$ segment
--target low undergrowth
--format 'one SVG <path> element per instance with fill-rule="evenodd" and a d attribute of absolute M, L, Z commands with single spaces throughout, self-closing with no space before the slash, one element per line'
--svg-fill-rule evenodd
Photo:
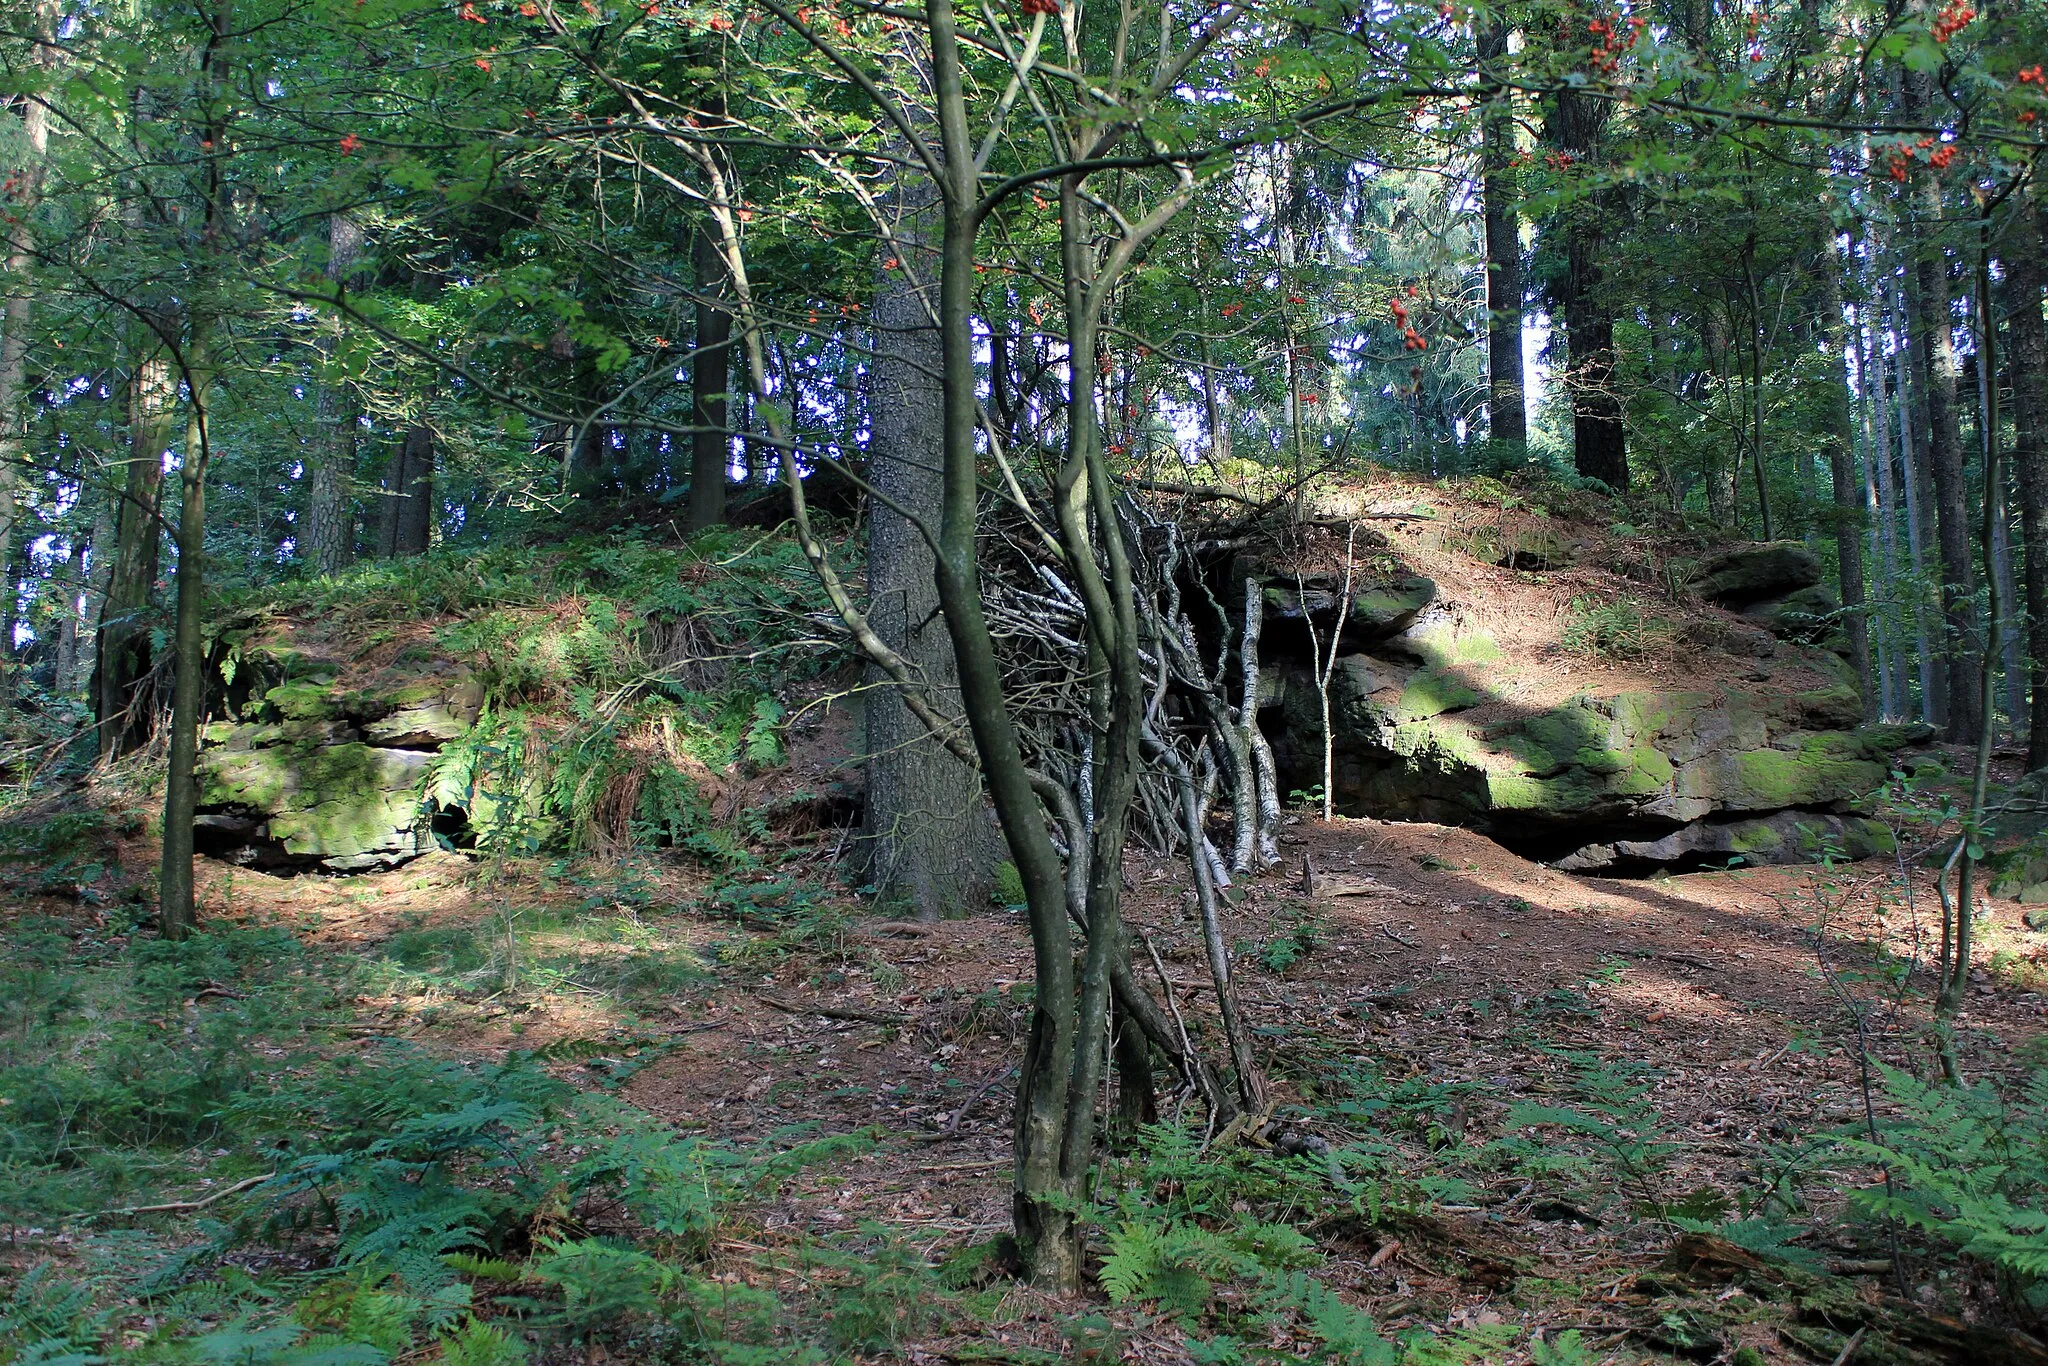
<path fill-rule="evenodd" d="M 2048 1076 L 2022 1089 L 1940 1087 L 1880 1069 L 1873 1114 L 1833 1131 L 1775 1133 L 1747 1144 L 1744 1175 L 1699 1179 L 1697 1137 L 1660 1113 L 1661 1072 L 1570 1042 L 1633 969 L 1617 958 L 1574 989 L 1512 1011 L 1499 993 L 1454 1008 L 1498 1027 L 1519 1074 L 1487 1084 L 1449 1079 L 1305 1024 L 1266 1036 L 1291 1100 L 1256 1141 L 1208 1146 L 1193 1118 L 1143 1127 L 1107 1159 L 1083 1213 L 1093 1297 L 1045 1348 L 1045 1309 L 1006 1280 L 1003 1243 L 862 1222 L 838 1231 L 770 1216 L 797 1183 L 842 1183 L 832 1167 L 898 1136 L 789 1127 L 742 1148 L 676 1132 L 621 1099 L 621 1085 L 675 1042 L 666 1012 L 722 980 L 793 968 L 826 980 L 862 953 L 838 898 L 758 858 L 679 898 L 652 860 L 529 862 L 474 889 L 505 909 L 476 921 L 411 920 L 357 954 L 332 955 L 271 924 L 220 924 L 180 945 L 147 934 L 146 907 L 111 894 L 100 823 L 84 818 L 0 831 L 25 906 L 0 935 L 0 1216 L 9 1237 L 0 1362 L 500 1363 L 591 1358 L 696 1364 L 894 1360 L 936 1342 L 955 1360 L 1111 1362 L 1161 1343 L 1199 1363 L 1563 1366 L 1649 1358 L 1759 1363 L 1766 1338 L 1831 1356 L 1862 1323 L 1897 1361 L 1971 1360 L 1969 1340 L 1938 1353 L 1898 1329 L 1929 1306 L 1968 1321 L 2038 1327 L 2048 1298 Z M 570 999 L 603 1004 L 608 1032 L 482 1056 L 393 1038 L 392 1017 L 513 1010 L 532 1020 Z M 1314 966 L 1326 926 L 1296 913 L 1276 920 L 1262 968 L 1290 981 Z M 1006 998 L 962 1001 L 954 1034 L 1015 1023 Z M 1674 1243 L 1721 1269 L 1662 1265 Z"/>

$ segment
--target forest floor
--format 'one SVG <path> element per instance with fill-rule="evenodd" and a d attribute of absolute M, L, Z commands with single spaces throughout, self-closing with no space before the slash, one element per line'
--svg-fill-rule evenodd
<path fill-rule="evenodd" d="M 1872 1245 L 1870 1229 L 1832 1221 L 1872 1168 L 1826 1156 L 1813 1139 L 1894 1109 L 1880 1087 L 1865 1112 L 1867 1059 L 1933 1075 L 1923 1008 L 1936 907 L 1927 874 L 1890 862 L 1614 880 L 1566 876 L 1454 827 L 1292 815 L 1277 868 L 1236 887 L 1226 927 L 1239 952 L 1238 992 L 1270 1069 L 1277 1114 L 1291 1132 L 1374 1149 L 1380 1177 L 1411 1211 L 1374 1220 L 1307 1212 L 1327 1259 L 1321 1274 L 1391 1329 L 1579 1328 L 1594 1360 L 1705 1359 L 1830 1360 L 1858 1318 L 1764 1295 L 1738 1267 L 1671 1282 L 1672 1210 L 1713 1220 L 1787 1209 L 1790 1263 L 1837 1276 L 1867 1305 L 1900 1294 L 1959 1332 L 1983 1310 L 1941 1265 Z M 602 1085 L 676 1129 L 740 1147 L 795 1132 L 870 1134 L 868 1150 L 805 1172 L 720 1234 L 709 1264 L 746 1283 L 791 1281 L 773 1251 L 857 1228 L 889 1231 L 932 1261 L 1008 1228 L 1008 1105 L 1031 965 L 1021 914 L 998 906 L 930 926 L 862 916 L 793 867 L 718 888 L 690 865 L 641 858 L 614 864 L 480 863 L 440 853 L 390 872 L 350 878 L 282 878 L 206 863 L 201 887 L 209 921 L 287 927 L 319 953 L 374 962 L 346 1048 L 405 1038 L 446 1056 L 500 1056 L 513 1049 L 605 1054 L 554 1066 L 582 1086 Z M 993 1324 L 933 1316 L 888 1359 L 1190 1361 L 1185 1322 L 1153 1303 L 1071 1305 L 1012 1287 Z M 1973 1076 L 2018 1081 L 2040 1060 L 2048 1016 L 2047 937 L 2027 930 L 2014 903 L 1991 903 L 1970 998 L 1959 1050 Z M 1214 1040 L 1201 936 L 1177 866 L 1132 857 L 1129 914 L 1190 1026 Z M 1515 1124 L 1511 1106 L 1577 1107 L 1578 1129 Z M 10 1259 L 18 1269 L 49 1249 L 46 1237 L 21 1236 Z M 1164 1094 L 1168 1118 L 1200 1108 Z"/>

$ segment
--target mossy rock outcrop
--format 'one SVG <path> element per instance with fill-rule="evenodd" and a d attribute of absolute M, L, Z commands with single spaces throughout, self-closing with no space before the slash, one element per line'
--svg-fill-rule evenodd
<path fill-rule="evenodd" d="M 349 872 L 396 865 L 431 847 L 429 806 L 424 795 L 436 750 L 467 732 L 481 710 L 482 690 L 466 672 L 439 676 L 380 678 L 359 687 L 341 686 L 337 669 L 300 669 L 285 681 L 251 693 L 242 706 L 243 719 L 207 725 L 198 762 L 200 844 L 205 851 L 257 866 Z"/>
<path fill-rule="evenodd" d="M 1652 870 L 1818 861 L 1824 856 L 1855 860 L 1893 851 L 1896 842 L 1890 828 L 1865 816 L 1784 810 L 1766 817 L 1730 820 L 1700 820 L 1655 839 L 1615 841 L 1585 845 L 1554 862 L 1564 872 L 1628 873 Z"/>
<path fill-rule="evenodd" d="M 1778 541 L 1727 548 L 1703 562 L 1692 587 L 1706 601 L 1738 610 L 1768 599 L 1776 599 L 1823 582 L 1821 563 L 1813 550 L 1800 541 Z"/>
<path fill-rule="evenodd" d="M 1336 800 L 1349 813 L 1470 825 L 1514 846 L 1584 868 L 1664 863 L 1689 867 L 1739 856 L 1755 863 L 1805 860 L 1827 843 L 1861 856 L 1885 847 L 1881 829 L 1853 815 L 1855 805 L 1885 783 L 1891 750 L 1925 735 L 1915 728 L 1842 729 L 1825 723 L 1860 715 L 1860 696 L 1720 688 L 1586 692 L 1556 705 L 1514 711 L 1487 694 L 1492 672 L 1517 666 L 1482 624 L 1456 611 L 1431 611 L 1393 639 L 1339 659 L 1330 683 Z M 1277 697 L 1289 738 L 1307 735 L 1320 750 L 1320 713 L 1312 684 L 1297 674 Z"/>
<path fill-rule="evenodd" d="M 1985 860 L 1984 871 L 1987 889 L 1992 896 L 2017 900 L 2025 904 L 2048 904 L 2048 831 L 2038 831 L 2011 849 L 1993 854 Z"/>
<path fill-rule="evenodd" d="M 422 851 L 419 827 L 420 795 L 433 755 L 419 750 L 380 748 L 361 743 L 289 744 L 258 748 L 213 750 L 202 755 L 198 766 L 201 811 L 261 818 L 261 838 L 275 843 L 288 861 L 316 862 L 335 872 L 393 865 Z"/>
<path fill-rule="evenodd" d="M 1349 609 L 1343 609 L 1344 579 L 1321 576 L 1301 580 L 1261 571 L 1264 630 L 1300 631 L 1305 623 L 1325 639 L 1343 617 L 1343 644 L 1355 649 L 1403 630 L 1437 599 L 1437 585 L 1427 577 L 1408 573 L 1375 573 L 1363 564 L 1354 572 Z"/>

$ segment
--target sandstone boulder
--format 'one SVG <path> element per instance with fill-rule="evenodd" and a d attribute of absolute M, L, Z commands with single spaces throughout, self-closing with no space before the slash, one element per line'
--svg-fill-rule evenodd
<path fill-rule="evenodd" d="M 243 719 L 206 726 L 197 766 L 199 798 L 198 836 L 202 849 L 237 861 L 272 868 L 314 868 L 341 873 L 396 865 L 434 846 L 428 826 L 435 812 L 426 790 L 436 750 L 469 731 L 481 708 L 482 690 L 466 672 L 426 677 L 381 677 L 361 687 L 343 687 L 333 667 L 311 669 L 254 693 L 242 706 Z"/>
<path fill-rule="evenodd" d="M 1822 569 L 1816 554 L 1802 542 L 1782 541 L 1732 547 L 1706 559 L 1692 589 L 1706 601 L 1738 610 L 1765 599 L 1779 598 L 1822 582 Z"/>
<path fill-rule="evenodd" d="M 1849 729 L 1862 707 L 1852 687 L 1786 692 L 1768 688 L 1586 692 L 1558 705 L 1524 710 L 1505 707 L 1486 694 L 1485 675 L 1504 652 L 1488 632 L 1459 613 L 1432 609 L 1396 637 L 1338 660 L 1331 686 L 1336 801 L 1349 813 L 1470 825 L 1531 853 L 1567 858 L 1587 848 L 1587 866 L 1658 861 L 1655 844 L 1679 864 L 1739 853 L 1758 862 L 1804 857 L 1807 851 L 1778 813 L 1813 814 L 1818 835 L 1861 850 L 1871 848 L 1876 832 L 1849 818 L 1856 804 L 1885 783 L 1891 751 L 1925 735 L 1920 728 Z M 1294 755 L 1312 748 L 1320 764 L 1320 714 L 1311 682 L 1295 673 L 1276 696 Z"/>

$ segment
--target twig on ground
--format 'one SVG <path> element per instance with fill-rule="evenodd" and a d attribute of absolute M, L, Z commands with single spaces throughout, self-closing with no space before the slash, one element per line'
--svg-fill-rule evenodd
<path fill-rule="evenodd" d="M 273 1179 L 278 1174 L 274 1171 L 245 1179 L 199 1199 L 104 1210 L 80 1216 L 82 1220 L 106 1217 L 124 1217 L 157 1214 L 193 1212 L 210 1206 L 218 1201 Z"/>
<path fill-rule="evenodd" d="M 1015 1072 L 1016 1064 L 1010 1064 L 995 1071 L 959 1106 L 955 1108 L 948 1121 L 939 1131 L 928 1135 L 914 1135 L 912 1140 L 920 1142 L 937 1142 L 955 1136 L 964 1117 L 985 1095 L 1004 1079 Z"/>
<path fill-rule="evenodd" d="M 904 1013 L 869 1010 L 851 1007 L 791 1001 L 766 993 L 757 993 L 757 999 L 775 1009 L 794 1015 L 814 1015 L 826 1018 L 894 1026 L 912 1023 L 913 1017 Z"/>
<path fill-rule="evenodd" d="M 961 1171 L 983 1170 L 1007 1164 L 1014 1160 L 1009 1155 L 991 1159 L 924 1166 L 917 1169 L 922 1173 L 935 1173 Z"/>

